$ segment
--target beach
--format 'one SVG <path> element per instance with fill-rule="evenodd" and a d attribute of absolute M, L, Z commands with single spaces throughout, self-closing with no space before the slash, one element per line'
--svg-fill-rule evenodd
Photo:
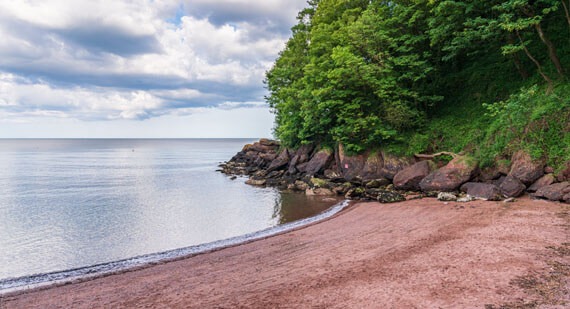
<path fill-rule="evenodd" d="M 567 291 L 570 286 L 569 276 L 570 205 L 522 198 L 513 203 L 477 201 L 467 203 L 445 202 L 426 198 L 391 204 L 357 203 L 328 219 L 268 238 L 199 255 L 82 282 L 2 295 L 0 299 L 0 308 L 97 308 L 104 307 L 233 308 L 238 307 L 263 308 L 486 308 L 532 304 L 549 308 L 564 308 L 570 301 Z"/>

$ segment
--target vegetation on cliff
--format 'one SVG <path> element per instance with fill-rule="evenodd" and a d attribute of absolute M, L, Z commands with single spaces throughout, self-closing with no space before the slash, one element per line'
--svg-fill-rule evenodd
<path fill-rule="evenodd" d="M 364 0 L 309 0 L 307 9 L 299 13 L 297 25 L 292 28 L 292 36 L 266 77 L 267 99 L 276 115 L 275 134 L 286 147 L 295 148 L 308 143 L 320 144 L 324 147 L 342 144 L 348 152 L 357 153 L 378 148 L 397 154 L 430 153 L 442 151 L 469 151 L 484 165 L 508 158 L 522 148 L 536 159 L 543 158 L 550 166 L 557 167 L 570 160 L 570 84 L 567 73 L 570 68 L 570 2 L 566 0 L 466 0 L 460 1 L 438 0 L 398 0 L 394 1 Z"/>

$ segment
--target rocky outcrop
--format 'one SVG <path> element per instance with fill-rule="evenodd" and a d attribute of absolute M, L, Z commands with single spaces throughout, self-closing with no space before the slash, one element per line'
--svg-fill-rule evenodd
<path fill-rule="evenodd" d="M 511 175 L 508 175 L 502 182 L 500 186 L 501 193 L 504 197 L 509 198 L 518 197 L 523 194 L 526 188 L 526 186 L 517 178 Z"/>
<path fill-rule="evenodd" d="M 316 148 L 312 145 L 303 145 L 296 150 L 284 148 L 279 142 L 264 139 L 246 146 L 229 161 L 220 165 L 220 171 L 232 177 L 239 175 L 249 176 L 247 184 L 259 186 L 274 186 L 317 196 L 340 195 L 353 199 L 361 199 L 376 200 L 384 203 L 405 200 L 404 195 L 416 194 L 421 197 L 439 197 L 443 199 L 464 202 L 480 199 L 489 200 L 498 200 L 504 197 L 510 198 L 522 195 L 529 184 L 528 192 L 537 191 L 531 196 L 557 201 L 564 201 L 570 203 L 570 182 L 560 182 L 561 178 L 566 179 L 566 169 L 553 176 L 554 169 L 548 167 L 549 174 L 542 176 L 546 169 L 542 163 L 533 162 L 530 157 L 523 152 L 517 152 L 512 159 L 512 166 L 508 166 L 504 157 L 497 162 L 504 164 L 503 168 L 479 170 L 477 161 L 468 155 L 461 153 L 446 165 L 438 169 L 433 161 L 417 161 L 411 158 L 395 156 L 381 151 L 364 153 L 359 155 L 347 155 L 341 145 L 334 151 L 326 149 Z M 421 159 L 425 159 L 433 155 L 417 155 Z M 459 188 L 467 194 L 456 192 Z M 409 192 L 422 190 L 420 194 Z"/>
<path fill-rule="evenodd" d="M 541 188 L 553 184 L 556 180 L 553 174 L 547 174 L 542 177 L 532 184 L 527 190 L 529 192 L 535 192 Z"/>
<path fill-rule="evenodd" d="M 316 175 L 322 171 L 324 171 L 328 165 L 332 162 L 333 158 L 332 152 L 326 149 L 323 149 L 314 154 L 313 156 L 307 164 L 303 169 L 306 174 L 310 176 Z"/>
<path fill-rule="evenodd" d="M 513 156 L 512 160 L 512 165 L 509 174 L 519 179 L 522 183 L 526 185 L 530 185 L 544 175 L 544 163 L 533 160 L 530 155 L 523 151 L 517 151 Z"/>
<path fill-rule="evenodd" d="M 382 151 L 383 162 L 383 166 L 381 172 L 381 176 L 392 181 L 396 174 L 407 167 L 415 163 L 415 159 L 407 157 L 399 157 Z"/>
<path fill-rule="evenodd" d="M 469 182 L 461 186 L 461 191 L 467 193 L 468 195 L 477 199 L 489 200 L 493 201 L 497 201 L 501 200 L 501 190 L 496 186 L 492 184 Z"/>
<path fill-rule="evenodd" d="M 570 182 L 561 182 L 563 183 L 558 183 L 542 187 L 535 193 L 530 196 L 538 198 L 544 198 L 553 201 L 564 201 L 567 194 L 570 193 Z"/>
<path fill-rule="evenodd" d="M 419 191 L 420 187 L 419 185 L 422 180 L 429 175 L 432 171 L 436 169 L 436 165 L 433 161 L 429 160 L 430 161 L 422 161 L 414 164 L 404 169 L 399 172 L 394 176 L 393 183 L 395 188 L 401 190 L 412 190 Z"/>
<path fill-rule="evenodd" d="M 473 176 L 477 170 L 478 162 L 470 156 L 459 156 L 451 161 L 444 167 L 431 173 L 421 181 L 419 185 L 422 191 L 440 191 L 447 192 L 456 190 L 464 183 L 469 181 Z"/>

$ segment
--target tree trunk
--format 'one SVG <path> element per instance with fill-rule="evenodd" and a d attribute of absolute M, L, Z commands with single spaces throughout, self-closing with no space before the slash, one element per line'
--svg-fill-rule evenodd
<path fill-rule="evenodd" d="M 518 52 L 516 52 L 512 54 L 515 65 L 521 75 L 523 79 L 523 80 L 528 78 L 528 74 L 527 73 L 524 69 L 521 64 L 518 56 Z M 508 36 L 508 40 L 511 45 L 515 44 L 514 43 L 514 40 L 512 36 L 513 35 L 509 33 Z"/>
<path fill-rule="evenodd" d="M 564 71 L 559 59 L 556 54 L 556 52 L 553 43 L 548 39 L 544 33 L 540 24 L 541 23 L 537 23 L 535 26 L 540 38 L 548 48 L 549 54 L 550 57 L 555 66 L 557 71 L 560 76 L 564 76 Z"/>
<path fill-rule="evenodd" d="M 565 2 L 565 0 L 561 0 L 566 17 L 566 18 L 568 22 L 570 28 L 570 16 L 569 9 Z M 570 5 L 570 0 L 569 3 Z"/>
<path fill-rule="evenodd" d="M 537 67 L 540 74 L 550 86 L 549 88 L 553 88 L 553 83 L 551 79 L 543 72 L 541 64 L 532 56 L 523 41 L 518 31 L 515 31 L 516 34 L 519 40 L 523 47 L 523 49 L 532 62 L 534 62 Z"/>

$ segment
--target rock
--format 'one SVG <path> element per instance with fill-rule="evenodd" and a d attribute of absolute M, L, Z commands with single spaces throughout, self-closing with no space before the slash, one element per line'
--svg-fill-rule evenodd
<path fill-rule="evenodd" d="M 325 188 L 318 188 L 310 189 L 310 188 L 305 191 L 306 195 L 311 196 L 322 196 L 335 195 L 335 193 L 329 189 Z"/>
<path fill-rule="evenodd" d="M 570 191 L 570 182 L 561 182 L 563 183 L 558 183 L 545 186 L 536 191 L 532 196 L 534 197 L 543 198 L 553 201 L 560 201 L 564 200 L 565 195 Z"/>
<path fill-rule="evenodd" d="M 277 171 L 273 171 L 266 175 L 265 178 L 271 178 L 276 179 L 274 178 L 279 178 L 283 175 L 285 171 L 281 170 Z"/>
<path fill-rule="evenodd" d="M 531 157 L 526 152 L 522 151 L 517 151 L 513 156 L 511 169 L 509 174 L 519 179 L 523 184 L 527 185 L 531 184 L 541 177 L 544 173 L 544 163 L 542 162 L 533 161 Z"/>
<path fill-rule="evenodd" d="M 398 157 L 394 155 L 388 153 L 382 152 L 383 162 L 383 167 L 381 171 L 381 176 L 388 179 L 393 180 L 394 176 L 399 172 L 405 168 L 415 163 L 415 159 L 408 157 Z"/>
<path fill-rule="evenodd" d="M 566 193 L 568 194 L 564 195 L 563 200 L 564 202 L 570 204 L 570 193 Z"/>
<path fill-rule="evenodd" d="M 495 185 L 491 184 L 470 182 L 461 186 L 461 191 L 466 192 L 468 196 L 470 196 L 474 198 L 488 200 L 493 201 L 497 201 L 501 200 L 501 192 L 500 188 Z"/>
<path fill-rule="evenodd" d="M 312 144 L 304 144 L 299 147 L 294 153 L 290 151 L 290 156 L 291 154 L 292 158 L 289 164 L 288 169 L 289 174 L 295 174 L 298 170 L 297 165 L 300 164 L 306 163 L 310 157 L 310 153 L 311 153 L 314 147 Z"/>
<path fill-rule="evenodd" d="M 457 200 L 457 196 L 455 194 L 447 192 L 440 192 L 437 197 L 438 200 L 441 201 L 455 201 Z"/>
<path fill-rule="evenodd" d="M 551 166 L 546 166 L 544 169 L 544 173 L 547 174 L 553 174 L 555 171 L 553 167 Z"/>
<path fill-rule="evenodd" d="M 306 191 L 309 187 L 309 185 L 303 181 L 299 180 L 298 180 L 293 184 L 295 184 L 295 188 L 300 191 Z"/>
<path fill-rule="evenodd" d="M 267 181 L 264 179 L 256 179 L 252 178 L 248 180 L 244 183 L 251 185 L 258 186 L 262 186 L 266 185 Z"/>
<path fill-rule="evenodd" d="M 456 190 L 464 183 L 470 180 L 472 176 L 476 173 L 478 162 L 473 158 L 469 156 L 461 156 L 463 157 L 458 157 L 449 162 L 446 166 L 440 169 L 433 171 L 421 181 L 419 185 L 422 191 L 444 191 L 444 192 Z"/>
<path fill-rule="evenodd" d="M 270 172 L 283 168 L 289 164 L 289 162 L 290 158 L 288 149 L 283 149 L 275 160 L 273 160 L 267 169 L 268 172 Z"/>
<path fill-rule="evenodd" d="M 296 167 L 297 170 L 301 173 L 305 173 L 308 165 L 308 162 L 303 163 L 299 164 Z"/>
<path fill-rule="evenodd" d="M 230 177 L 230 180 L 236 180 L 237 178 L 237 176 L 234 176 Z"/>
<path fill-rule="evenodd" d="M 396 192 L 390 191 L 380 190 L 378 193 L 377 200 L 381 203 L 393 203 L 405 201 L 406 199 L 403 195 Z"/>
<path fill-rule="evenodd" d="M 410 166 L 402 170 L 395 175 L 393 179 L 394 187 L 400 190 L 413 190 L 417 191 L 420 190 L 420 182 L 433 171 L 437 167 L 433 161 L 421 161 Z"/>
<path fill-rule="evenodd" d="M 557 176 L 557 180 L 560 182 L 566 181 L 570 181 L 570 161 L 568 161 L 567 163 L 566 161 L 565 167 Z"/>
<path fill-rule="evenodd" d="M 480 171 L 479 179 L 484 182 L 495 180 L 501 177 L 502 173 L 501 172 L 498 168 L 492 167 L 486 167 Z"/>
<path fill-rule="evenodd" d="M 369 181 L 365 184 L 365 186 L 367 189 L 378 188 L 390 184 L 390 182 L 389 180 L 384 178 L 379 178 L 381 179 L 376 179 Z"/>
<path fill-rule="evenodd" d="M 359 187 L 355 187 L 357 188 L 352 188 L 346 192 L 348 193 L 345 194 L 345 198 L 350 199 L 361 197 L 365 192 L 363 188 Z"/>
<path fill-rule="evenodd" d="M 323 170 L 329 165 L 333 158 L 331 151 L 324 149 L 316 153 L 312 157 L 304 169 L 307 174 L 311 176 L 317 174 Z M 300 170 L 300 166 L 296 167 Z"/>
<path fill-rule="evenodd" d="M 373 152 L 366 155 L 366 160 L 363 167 L 362 172 L 362 179 L 365 181 L 379 179 L 386 179 L 382 175 L 382 171 L 384 163 L 383 158 L 381 152 Z"/>
<path fill-rule="evenodd" d="M 258 154 L 263 160 L 267 162 L 271 162 L 277 158 L 279 154 L 275 152 L 271 152 L 269 153 L 260 153 Z"/>
<path fill-rule="evenodd" d="M 516 202 L 516 199 L 514 198 L 508 198 L 503 201 L 505 203 L 511 203 Z"/>
<path fill-rule="evenodd" d="M 313 187 L 320 188 L 333 188 L 334 186 L 335 185 L 331 182 L 327 180 L 313 177 L 313 178 L 310 179 L 310 181 L 313 186 Z"/>
<path fill-rule="evenodd" d="M 525 191 L 526 187 L 519 179 L 511 175 L 508 175 L 501 184 L 500 186 L 501 194 L 507 198 L 515 197 L 519 197 Z"/>
<path fill-rule="evenodd" d="M 339 145 L 338 150 L 340 169 L 342 173 L 343 178 L 348 181 L 352 181 L 356 178 L 361 178 L 366 159 L 364 155 L 346 155 L 343 145 Z"/>
<path fill-rule="evenodd" d="M 279 141 L 262 138 L 262 139 L 259 140 L 259 144 L 263 145 L 264 146 L 277 146 L 277 147 L 281 145 L 281 143 Z"/>
<path fill-rule="evenodd" d="M 342 179 L 342 175 L 334 170 L 328 169 L 324 171 L 324 174 L 325 178 L 326 178 L 333 181 L 337 181 L 341 179 Z"/>
<path fill-rule="evenodd" d="M 468 194 L 465 196 L 457 199 L 457 202 L 466 203 L 464 202 L 469 202 L 475 200 L 476 200 L 476 198 Z"/>
<path fill-rule="evenodd" d="M 320 201 L 329 203 L 336 202 L 337 202 L 337 199 L 335 198 L 324 198 Z"/>
<path fill-rule="evenodd" d="M 539 179 L 531 186 L 526 190 L 530 192 L 535 192 L 541 188 L 552 184 L 554 183 L 556 179 L 555 178 L 553 174 L 549 174 L 545 175 Z"/>
<path fill-rule="evenodd" d="M 333 192 L 334 192 L 340 195 L 345 195 L 349 190 L 353 188 L 352 184 L 351 184 L 347 182 L 341 185 L 337 186 L 334 188 L 333 187 Z"/>

